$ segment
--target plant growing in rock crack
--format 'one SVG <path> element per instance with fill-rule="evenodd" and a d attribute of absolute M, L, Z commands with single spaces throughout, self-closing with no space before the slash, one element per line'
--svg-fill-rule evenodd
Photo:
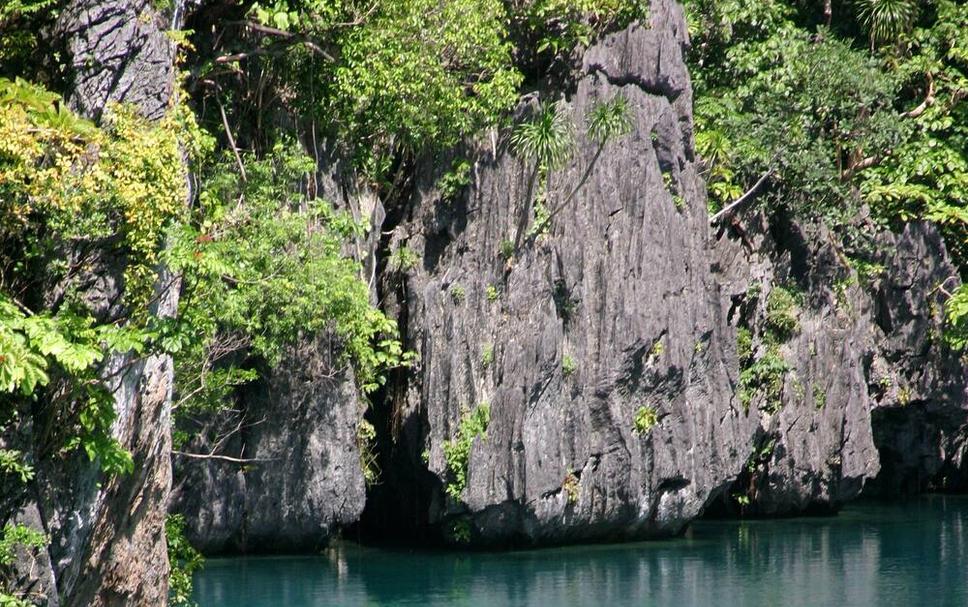
<path fill-rule="evenodd" d="M 522 210 L 514 240 L 514 250 L 518 248 L 527 225 L 529 212 L 533 204 L 543 203 L 550 188 L 550 179 L 552 171 L 563 166 L 571 156 L 573 145 L 572 127 L 560 102 L 541 105 L 535 116 L 530 120 L 519 124 L 514 130 L 511 137 L 511 143 L 516 153 L 534 164 L 529 181 L 527 201 Z M 541 229 L 534 229 L 533 233 L 539 233 Z"/>
<path fill-rule="evenodd" d="M 820 410 L 826 407 L 827 401 L 826 394 L 823 388 L 819 385 L 815 385 L 813 388 L 813 396 L 815 409 Z"/>
<path fill-rule="evenodd" d="M 445 487 L 446 494 L 456 501 L 466 487 L 469 458 L 474 440 L 478 437 L 486 440 L 486 434 L 490 419 L 490 411 L 489 404 L 485 402 L 480 404 L 472 410 L 465 410 L 460 420 L 456 436 L 444 442 L 443 449 L 447 467 L 448 481 Z"/>
<path fill-rule="evenodd" d="M 489 343 L 484 345 L 482 349 L 481 356 L 481 368 L 486 369 L 493 363 L 494 355 L 494 348 L 493 344 Z"/>
<path fill-rule="evenodd" d="M 379 479 L 379 468 L 375 451 L 376 431 L 372 423 L 365 419 L 361 419 L 357 424 L 356 437 L 356 441 L 359 454 L 360 464 L 363 474 L 365 482 L 368 487 L 376 484 Z"/>
<path fill-rule="evenodd" d="M 515 247 L 514 243 L 509 240 L 505 239 L 500 242 L 498 251 L 502 259 L 506 262 L 508 262 L 514 257 Z"/>
<path fill-rule="evenodd" d="M 562 357 L 562 361 L 561 365 L 562 369 L 562 373 L 564 377 L 569 377 L 577 371 L 578 366 L 576 360 L 571 356 L 566 354 Z"/>
<path fill-rule="evenodd" d="M 578 502 L 580 491 L 580 480 L 573 470 L 569 467 L 563 480 L 561 488 L 565 495 L 569 504 L 574 504 Z"/>
<path fill-rule="evenodd" d="M 486 297 L 489 302 L 494 302 L 499 298 L 500 294 L 497 288 L 494 285 L 490 284 L 486 286 Z"/>
<path fill-rule="evenodd" d="M 765 324 L 767 328 L 778 341 L 785 341 L 794 335 L 799 330 L 798 309 L 800 296 L 790 289 L 778 285 L 773 287 L 767 297 Z"/>
<path fill-rule="evenodd" d="M 394 272 L 401 273 L 407 272 L 415 267 L 419 261 L 419 255 L 407 246 L 400 246 L 394 250 L 387 259 L 387 265 L 390 270 Z"/>
<path fill-rule="evenodd" d="M 644 435 L 650 432 L 653 427 L 657 425 L 659 421 L 657 408 L 650 406 L 640 406 L 636 411 L 633 418 L 633 427 L 632 431 L 634 435 Z"/>
<path fill-rule="evenodd" d="M 443 174 L 437 181 L 437 188 L 443 200 L 453 200 L 471 181 L 470 177 L 471 167 L 470 162 L 465 159 L 455 159 L 452 164 L 450 170 Z"/>
<path fill-rule="evenodd" d="M 769 348 L 764 355 L 741 369 L 738 394 L 745 413 L 748 412 L 753 399 L 756 395 L 761 395 L 763 399 L 762 410 L 771 414 L 777 412 L 782 406 L 782 394 L 784 377 L 790 369 L 789 365 L 781 356 L 777 348 L 774 346 Z"/>
<path fill-rule="evenodd" d="M 471 541 L 472 531 L 471 523 L 465 516 L 456 520 L 451 526 L 448 535 L 452 542 L 460 544 L 467 544 Z"/>
<path fill-rule="evenodd" d="M 460 305 L 465 301 L 466 297 L 466 292 L 463 286 L 459 284 L 455 284 L 450 288 L 449 293 L 452 300 L 455 305 Z"/>
<path fill-rule="evenodd" d="M 621 138 L 630 133 L 633 127 L 630 115 L 628 99 L 619 92 L 610 100 L 596 103 L 589 111 L 586 118 L 588 137 L 597 144 L 594 155 L 574 187 L 561 203 L 556 205 L 549 210 L 546 216 L 539 220 L 536 213 L 536 224 L 534 232 L 541 233 L 556 215 L 569 205 L 588 179 L 606 145 L 610 142 Z"/>

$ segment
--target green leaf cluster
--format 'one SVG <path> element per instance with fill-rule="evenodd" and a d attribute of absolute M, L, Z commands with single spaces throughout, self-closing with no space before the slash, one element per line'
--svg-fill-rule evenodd
<path fill-rule="evenodd" d="M 476 438 L 480 437 L 486 440 L 486 434 L 490 419 L 490 408 L 488 403 L 481 403 L 472 410 L 465 410 L 460 420 L 456 436 L 444 442 L 443 449 L 447 467 L 448 479 L 445 489 L 448 496 L 455 500 L 459 500 L 462 493 L 466 487 L 469 458 L 472 446 Z"/>
<path fill-rule="evenodd" d="M 177 514 L 169 514 L 165 521 L 165 531 L 170 569 L 169 582 L 169 604 L 176 607 L 192 607 L 196 604 L 191 599 L 193 574 L 203 566 L 204 558 L 189 542 L 185 536 L 185 520 L 183 515 Z"/>
<path fill-rule="evenodd" d="M 280 362 L 286 345 L 294 343 L 300 335 L 329 331 L 336 337 L 343 361 L 352 364 L 359 387 L 369 393 L 383 383 L 383 370 L 406 362 L 397 337 L 396 323 L 370 305 L 369 288 L 361 278 L 361 264 L 343 253 L 349 238 L 362 235 L 365 227 L 320 200 L 309 198 L 298 186 L 313 169 L 313 163 L 294 145 L 279 144 L 265 157 L 244 156 L 245 178 L 237 171 L 234 159 L 227 157 L 215 163 L 205 174 L 205 186 L 190 217 L 172 227 L 163 257 L 168 267 L 182 276 L 182 301 L 178 319 L 170 323 L 170 351 L 175 354 L 177 389 L 180 405 L 215 410 L 225 403 L 236 386 L 258 376 L 252 363 L 260 359 L 272 367 Z M 240 363 L 252 356 L 248 365 Z"/>

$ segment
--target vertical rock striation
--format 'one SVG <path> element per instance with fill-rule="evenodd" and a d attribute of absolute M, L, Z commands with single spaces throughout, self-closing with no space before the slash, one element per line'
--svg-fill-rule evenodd
<path fill-rule="evenodd" d="M 357 425 L 363 413 L 352 374 L 334 360 L 337 347 L 326 338 L 305 341 L 286 352 L 285 362 L 241 396 L 238 411 L 207 421 L 187 449 L 195 453 L 213 453 L 216 457 L 200 460 L 176 456 L 176 488 L 171 509 L 185 515 L 188 526 L 185 533 L 191 542 L 205 553 L 313 551 L 323 546 L 333 532 L 356 521 L 364 507 L 365 489 L 357 438 Z"/>
<path fill-rule="evenodd" d="M 697 173 L 693 150 L 690 82 L 683 59 L 686 31 L 681 8 L 669 0 L 653 1 L 650 22 L 607 37 L 587 52 L 573 95 L 560 105 L 576 128 L 577 144 L 566 168 L 552 172 L 547 202 L 550 209 L 566 200 L 590 165 L 590 176 L 552 222 L 548 233 L 535 239 L 518 238 L 518 218 L 530 214 L 534 167 L 518 158 L 507 145 L 471 147 L 465 153 L 473 164 L 471 187 L 450 201 L 432 185 L 441 172 L 428 166 L 406 222 L 397 228 L 392 246 L 406 246 L 422 254 L 422 264 L 406 276 L 399 305 L 406 318 L 408 344 L 421 360 L 392 404 L 398 442 L 398 450 L 415 462 L 421 451 L 440 485 L 456 481 L 444 448 L 459 432 L 461 416 L 487 402 L 491 418 L 486 434 L 472 441 L 462 499 L 445 501 L 439 491 L 422 522 L 469 526 L 475 540 L 531 543 L 654 536 L 678 532 L 732 481 L 750 449 L 751 425 L 733 397 L 735 354 L 718 301 L 718 287 L 709 269 L 704 186 Z M 588 111 L 618 95 L 628 99 L 632 133 L 606 145 L 600 156 L 584 131 Z M 654 412 L 658 420 L 654 427 L 637 431 L 634 420 L 639 410 Z M 517 240 L 524 242 L 509 259 L 501 250 Z"/>

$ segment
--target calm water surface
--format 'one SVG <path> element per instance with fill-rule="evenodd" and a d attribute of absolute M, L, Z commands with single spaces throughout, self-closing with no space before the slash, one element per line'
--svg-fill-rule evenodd
<path fill-rule="evenodd" d="M 695 523 L 688 537 L 673 540 L 498 553 L 407 552 L 345 546 L 328 557 L 210 559 L 194 580 L 199 607 L 300 607 L 386 605 L 535 606 L 749 606 L 968 607 L 968 496 L 930 496 L 897 504 L 862 503 L 847 507 L 838 517 L 756 521 L 703 521 Z"/>

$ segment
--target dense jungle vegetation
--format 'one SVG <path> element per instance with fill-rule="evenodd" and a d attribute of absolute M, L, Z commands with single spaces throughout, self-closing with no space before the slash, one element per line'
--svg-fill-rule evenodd
<path fill-rule="evenodd" d="M 360 180 L 390 208 L 406 194 L 415 159 L 492 131 L 510 140 L 516 153 L 536 157 L 548 171 L 567 151 L 567 129 L 557 124 L 543 91 L 572 78 L 580 51 L 604 34 L 650 18 L 646 3 L 616 0 L 205 0 L 190 11 L 184 29 L 169 34 L 180 50 L 179 90 L 166 118 L 151 124 L 124 105 L 115 105 L 96 120 L 74 114 L 68 102 L 72 76 L 55 30 L 62 0 L 4 0 L 0 6 L 0 404 L 0 484 L 25 491 L 38 465 L 54 459 L 88 458 L 106 475 L 129 474 L 133 460 L 111 435 L 118 370 L 149 354 L 170 354 L 175 362 L 174 424 L 181 418 L 227 406 L 233 391 L 279 361 L 286 346 L 302 334 L 327 330 L 336 335 L 362 395 L 377 390 L 389 370 L 408 363 L 395 322 L 374 305 L 362 262 L 347 253 L 368 230 L 367 220 L 318 197 L 314 166 L 327 153 L 349 159 Z M 883 272 L 872 262 L 878 232 L 922 219 L 938 223 L 964 280 L 968 273 L 968 5 L 956 0 L 690 0 L 687 4 L 698 152 L 703 161 L 714 221 L 742 221 L 742 213 L 755 208 L 826 222 L 860 273 Z M 968 346 L 968 289 L 953 279 L 936 287 L 947 295 L 945 339 L 957 350 Z M 0 585 L 15 548 L 44 545 L 44 536 L 0 520 Z M 548 112 L 517 126 L 511 116 L 522 96 L 536 91 Z M 171 523 L 173 562 L 193 567 L 198 561 Z M 602 138 L 623 129 L 621 102 L 602 110 Z M 170 288 L 180 293 L 176 314 L 160 312 L 159 301 Z M 173 597 L 187 602 L 190 576 L 174 576 Z M 154 0 L 145 11 L 172 11 L 172 0 Z M 0 588 L 0 605 L 23 602 Z M 94 280 L 105 273 L 116 280 L 106 287 Z M 176 448 L 187 440 L 176 427 Z M 462 188 L 459 171 L 450 178 Z"/>

